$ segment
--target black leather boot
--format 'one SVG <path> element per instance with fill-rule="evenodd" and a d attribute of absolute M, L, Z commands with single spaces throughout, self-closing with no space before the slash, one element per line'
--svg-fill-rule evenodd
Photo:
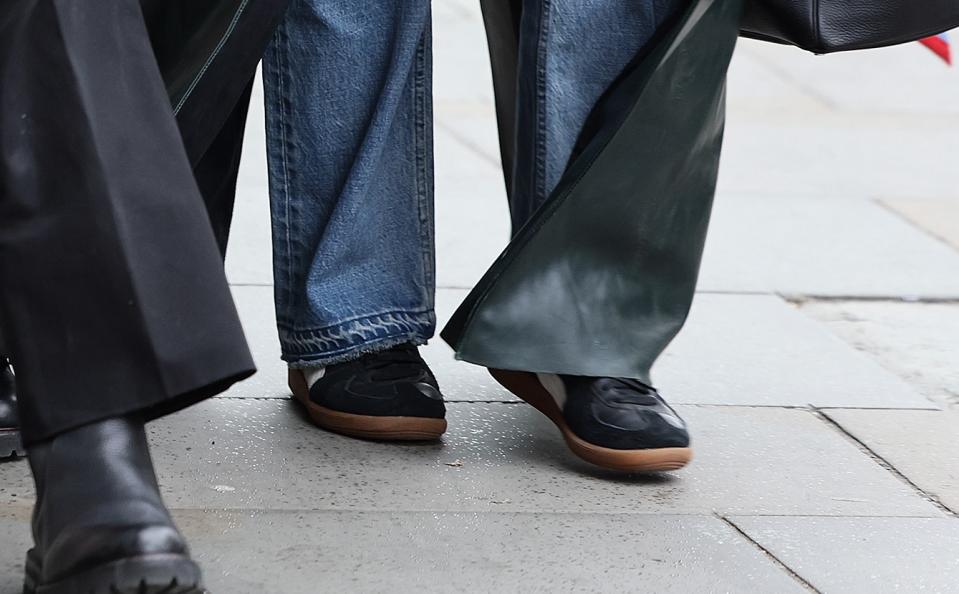
<path fill-rule="evenodd" d="M 6 357 L 0 355 L 0 460 L 25 455 L 19 432 L 19 419 L 17 410 L 15 380 L 10 362 Z"/>
<path fill-rule="evenodd" d="M 199 594 L 203 592 L 200 570 L 190 558 L 186 543 L 178 531 L 161 499 L 142 423 L 127 418 L 115 418 L 76 429 L 27 450 L 37 489 L 37 500 L 32 522 L 35 545 L 27 554 L 24 594 Z"/>

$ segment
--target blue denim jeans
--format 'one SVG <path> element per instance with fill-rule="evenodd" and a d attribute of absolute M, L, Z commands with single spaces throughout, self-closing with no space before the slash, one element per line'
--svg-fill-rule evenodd
<path fill-rule="evenodd" d="M 366 2 L 341 2 L 337 0 L 294 0 L 264 60 L 277 315 L 284 360 L 295 366 L 330 364 L 405 342 L 424 343 L 435 331 L 434 292 L 430 0 L 370 0 Z M 654 33 L 679 0 L 525 0 L 521 27 L 516 146 L 511 206 L 513 224 L 518 229 L 548 197 L 565 170 L 579 133 L 595 102 Z"/>
<path fill-rule="evenodd" d="M 520 22 L 516 133 L 510 206 L 514 230 L 518 230 L 547 199 L 566 170 L 581 130 L 596 102 L 630 62 L 651 39 L 662 23 L 686 2 L 682 0 L 524 0 Z"/>
<path fill-rule="evenodd" d="M 333 0 L 294 0 L 265 57 L 263 65 L 267 118 L 268 155 L 273 226 L 275 298 L 283 358 L 293 366 L 324 365 L 405 342 L 424 343 L 435 331 L 430 0 L 372 0 L 364 2 Z"/>

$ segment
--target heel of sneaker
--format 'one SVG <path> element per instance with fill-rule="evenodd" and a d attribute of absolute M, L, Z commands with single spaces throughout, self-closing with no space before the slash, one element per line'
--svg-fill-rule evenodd
<path fill-rule="evenodd" d="M 288 371 L 288 386 L 294 398 L 305 405 L 309 403 L 309 388 L 305 376 L 301 370 L 290 368 Z"/>

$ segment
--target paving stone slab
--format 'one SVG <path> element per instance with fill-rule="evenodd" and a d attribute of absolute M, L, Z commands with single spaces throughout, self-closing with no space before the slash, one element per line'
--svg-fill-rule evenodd
<path fill-rule="evenodd" d="M 774 76 L 819 97 L 836 111 L 854 114 L 919 114 L 937 116 L 946 124 L 956 122 L 950 116 L 959 115 L 959 80 L 948 66 L 917 43 L 860 52 L 848 52 L 819 56 L 793 48 L 751 40 L 741 40 L 738 51 L 762 62 Z"/>
<path fill-rule="evenodd" d="M 249 186 L 238 192 L 226 262 L 227 279 L 232 284 L 273 285 L 272 257 L 272 246 L 270 236 L 269 189 L 265 185 L 261 187 Z"/>
<path fill-rule="evenodd" d="M 437 283 L 440 287 L 471 288 L 482 276 L 508 243 L 510 235 L 509 214 L 502 173 L 486 156 L 459 140 L 443 127 L 436 130 L 436 237 Z"/>
<path fill-rule="evenodd" d="M 753 545 L 717 518 L 691 516 L 575 515 L 495 513 L 463 514 L 348 512 L 246 512 L 192 511 L 176 513 L 176 519 L 204 570 L 206 586 L 215 594 L 350 592 L 608 592 L 641 591 L 670 592 L 804 592 L 797 582 Z M 28 532 L 28 518 L 0 511 L 0 538 L 13 546 L 0 548 L 0 567 L 11 569 L 0 581 L 0 594 L 18 594 L 21 555 Z"/>
<path fill-rule="evenodd" d="M 890 301 L 811 301 L 802 304 L 800 311 L 818 320 L 850 344 L 904 379 L 926 398 L 944 407 L 959 409 L 959 342 L 955 339 L 959 334 L 959 303 L 917 303 Z"/>
<path fill-rule="evenodd" d="M 776 64 L 770 63 L 762 54 L 751 51 L 749 40 L 740 40 L 729 68 L 727 110 L 728 123 L 736 126 L 739 122 L 780 121 L 789 117 L 819 117 L 834 108 L 831 103 L 823 100 L 821 95 L 812 88 L 807 88 L 804 83 L 782 75 Z"/>
<path fill-rule="evenodd" d="M 908 478 L 924 491 L 934 496 L 947 507 L 959 514 L 959 411 L 889 411 L 867 410 L 829 410 L 826 414 Z"/>
<path fill-rule="evenodd" d="M 445 2 L 442 9 L 434 14 L 433 40 L 434 86 L 434 97 L 438 105 L 451 101 L 471 100 L 482 97 L 492 105 L 492 77 L 485 33 L 478 5 L 469 6 L 469 2 Z"/>
<path fill-rule="evenodd" d="M 475 171 L 475 164 L 471 161 L 478 156 L 494 173 L 483 172 L 497 182 L 497 200 L 496 205 L 502 207 L 498 210 L 508 219 L 508 212 L 505 181 L 503 175 L 497 121 L 493 105 L 484 101 L 448 103 L 436 112 L 436 123 L 441 132 L 450 136 L 474 155 L 466 160 L 454 160 L 441 151 L 437 154 L 438 175 L 447 175 L 451 173 L 462 175 Z"/>
<path fill-rule="evenodd" d="M 887 518 L 756 517 L 731 517 L 732 521 L 750 537 L 823 594 L 869 594 L 925 592 L 947 594 L 959 592 L 959 556 L 956 552 L 959 541 L 959 519 Z"/>
<path fill-rule="evenodd" d="M 959 139 L 959 101 L 959 79 L 916 43 L 893 48 L 818 57 L 793 48 L 745 40 L 741 41 L 736 56 L 761 63 L 747 78 L 737 77 L 734 68 L 730 91 L 730 115 L 720 179 L 720 196 L 750 192 L 762 197 L 793 194 L 817 195 L 837 199 L 887 197 L 953 198 L 959 179 L 954 160 Z M 769 84 L 756 82 L 771 78 L 793 89 L 793 100 L 773 96 L 762 106 Z M 825 109 L 797 109 L 798 98 L 815 98 Z"/>
<path fill-rule="evenodd" d="M 777 195 L 773 192 L 766 194 L 722 194 L 718 197 L 705 251 L 700 290 L 775 292 L 788 295 L 951 298 L 959 296 L 959 252 L 917 228 L 879 204 L 867 199 L 837 199 L 812 195 Z"/>
<path fill-rule="evenodd" d="M 836 111 L 827 116 L 801 118 L 788 113 L 775 120 L 753 120 L 733 115 L 727 128 L 719 184 L 719 195 L 751 193 L 762 196 L 797 195 L 819 196 L 836 200 L 887 197 L 923 197 L 946 198 L 953 196 L 959 179 L 953 157 L 959 145 L 957 118 L 915 117 L 896 115 L 863 116 L 857 113 Z"/>
<path fill-rule="evenodd" d="M 246 284 L 273 284 L 269 185 L 267 172 L 264 97 L 259 71 L 254 86 L 245 132 L 243 152 L 238 178 L 236 200 L 226 263 L 227 277 L 231 283 Z"/>
<path fill-rule="evenodd" d="M 759 295 L 698 294 L 687 324 L 654 370 L 654 377 L 666 397 L 675 403 L 790 406 L 928 408 L 934 407 L 899 378 L 852 348 L 813 320 L 796 311 L 793 306 L 774 296 Z"/>
<path fill-rule="evenodd" d="M 881 201 L 885 206 L 911 222 L 959 251 L 959 197 L 953 196 L 949 198 L 931 199 L 913 198 L 909 199 L 899 198 L 888 198 Z"/>
<path fill-rule="evenodd" d="M 885 469 L 834 428 L 807 411 L 761 408 L 715 407 L 679 407 L 693 428 L 697 459 L 687 471 L 646 476 L 622 476 L 592 467 L 570 455 L 553 425 L 526 404 L 450 404 L 450 431 L 441 443 L 414 445 L 363 442 L 313 429 L 293 403 L 279 400 L 215 399 L 154 424 L 151 431 L 160 479 L 171 507 L 225 509 L 291 509 L 377 511 L 477 511 L 611 513 L 695 513 L 940 516 L 943 512 Z M 0 504 L 28 505 L 31 489 L 26 464 L 0 465 Z"/>

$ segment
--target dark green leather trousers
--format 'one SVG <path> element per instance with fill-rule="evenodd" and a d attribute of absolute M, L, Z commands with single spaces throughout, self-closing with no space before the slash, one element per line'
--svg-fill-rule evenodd
<path fill-rule="evenodd" d="M 693 298 L 715 190 L 724 125 L 726 73 L 738 35 L 743 0 L 694 0 L 660 29 L 660 34 L 637 55 L 594 106 L 561 179 L 463 303 L 442 334 L 461 359 L 492 368 L 591 376 L 630 377 L 650 383 L 650 367 L 683 325 Z M 484 4 L 497 96 L 497 107 L 506 174 L 511 175 L 516 122 L 518 35 L 524 4 L 519 0 L 486 0 Z"/>

